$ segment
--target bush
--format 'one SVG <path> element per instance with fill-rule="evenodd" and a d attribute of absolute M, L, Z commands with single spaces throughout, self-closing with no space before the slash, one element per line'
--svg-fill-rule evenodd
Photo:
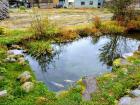
<path fill-rule="evenodd" d="M 39 15 L 38 17 L 37 15 L 33 17 L 33 22 L 32 20 L 31 27 L 30 28 L 33 33 L 37 39 L 39 39 L 43 37 L 50 38 L 54 38 L 58 30 L 57 29 L 53 23 L 52 24 L 48 18 L 42 19 Z"/>
<path fill-rule="evenodd" d="M 29 53 L 33 56 L 38 57 L 48 54 L 51 54 L 52 48 L 49 42 L 43 41 L 34 41 L 36 42 L 31 42 L 27 44 L 26 43 L 26 47 L 29 49 Z"/>
<path fill-rule="evenodd" d="M 140 28 L 140 21 L 132 20 L 128 22 L 127 25 L 127 30 L 139 30 Z"/>
<path fill-rule="evenodd" d="M 59 31 L 57 38 L 58 36 L 59 40 L 65 41 L 70 40 L 76 39 L 78 36 L 78 35 L 75 30 L 64 29 L 60 29 L 60 33 Z"/>
<path fill-rule="evenodd" d="M 119 33 L 123 33 L 125 30 L 125 28 L 124 27 L 119 25 L 119 24 L 116 23 L 118 22 L 106 22 L 102 24 L 100 28 L 101 32 L 106 33 L 115 34 Z"/>
<path fill-rule="evenodd" d="M 97 29 L 101 27 L 101 21 L 100 17 L 97 16 L 96 15 L 93 19 L 95 27 L 96 29 L 97 27 Z"/>

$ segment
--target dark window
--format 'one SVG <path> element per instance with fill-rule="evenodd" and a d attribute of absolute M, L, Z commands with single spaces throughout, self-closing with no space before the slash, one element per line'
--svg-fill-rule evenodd
<path fill-rule="evenodd" d="M 93 1 L 90 1 L 89 5 L 93 5 Z"/>
<path fill-rule="evenodd" d="M 85 2 L 81 2 L 81 5 L 85 5 Z"/>
<path fill-rule="evenodd" d="M 73 5 L 73 2 L 69 2 L 69 5 Z"/>
<path fill-rule="evenodd" d="M 101 6 L 101 3 L 98 3 L 98 6 Z"/>

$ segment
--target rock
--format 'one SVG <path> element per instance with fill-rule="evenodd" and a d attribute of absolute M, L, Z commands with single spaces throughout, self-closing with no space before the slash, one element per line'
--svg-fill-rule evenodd
<path fill-rule="evenodd" d="M 4 91 L 0 91 L 0 97 L 4 97 L 7 96 L 7 90 L 2 90 Z"/>
<path fill-rule="evenodd" d="M 23 55 L 23 50 L 22 50 L 12 49 L 14 50 L 10 50 L 9 49 L 8 54 L 13 55 Z"/>
<path fill-rule="evenodd" d="M 83 83 L 86 87 L 85 91 L 83 93 L 83 95 L 82 95 L 85 100 L 90 100 L 91 98 L 91 93 L 95 92 L 97 89 L 97 83 L 96 78 L 92 76 L 87 76 L 89 77 L 85 77 L 82 81 Z"/>
<path fill-rule="evenodd" d="M 137 98 L 133 98 L 131 101 L 131 104 L 129 105 L 140 105 L 140 97 L 135 97 Z"/>
<path fill-rule="evenodd" d="M 34 86 L 35 85 L 31 82 L 26 82 L 20 87 L 27 93 L 33 90 Z"/>
<path fill-rule="evenodd" d="M 140 84 L 138 87 L 139 91 L 140 89 Z"/>
<path fill-rule="evenodd" d="M 136 97 L 140 96 L 140 90 L 136 89 L 132 91 L 131 90 L 130 94 Z"/>
<path fill-rule="evenodd" d="M 13 53 L 12 55 L 10 55 L 4 60 L 7 62 L 16 62 L 16 57 Z"/>
<path fill-rule="evenodd" d="M 20 64 L 25 65 L 25 59 L 22 57 L 18 58 L 19 65 Z"/>
<path fill-rule="evenodd" d="M 17 79 L 20 80 L 21 84 L 22 83 L 29 81 L 31 78 L 30 72 L 26 71 L 24 72 L 20 75 L 19 75 Z"/>
<path fill-rule="evenodd" d="M 131 105 L 131 102 L 132 98 L 127 96 L 123 97 L 122 97 L 119 102 L 119 105 Z"/>
<path fill-rule="evenodd" d="M 18 45 L 12 45 L 11 48 L 14 49 L 23 49 Z"/>
<path fill-rule="evenodd" d="M 74 83 L 76 81 L 70 80 L 64 80 L 64 82 L 69 83 Z"/>

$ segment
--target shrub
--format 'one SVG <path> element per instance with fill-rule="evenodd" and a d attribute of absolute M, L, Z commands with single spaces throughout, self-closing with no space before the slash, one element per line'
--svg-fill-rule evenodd
<path fill-rule="evenodd" d="M 35 15 L 33 18 L 33 20 L 31 24 L 31 27 L 30 28 L 33 33 L 37 39 L 39 39 L 43 37 L 50 38 L 54 38 L 56 33 L 57 33 L 58 30 L 57 29 L 53 23 L 52 24 L 48 18 L 43 19 L 39 16 Z"/>
<path fill-rule="evenodd" d="M 49 42 L 43 41 L 34 41 L 36 42 L 31 42 L 27 44 L 26 43 L 26 47 L 29 49 L 29 53 L 33 56 L 38 57 L 48 54 L 51 54 L 52 48 Z"/>
<path fill-rule="evenodd" d="M 96 16 L 93 18 L 95 28 L 97 28 L 97 29 L 101 27 L 101 21 L 100 17 Z"/>
<path fill-rule="evenodd" d="M 60 29 L 60 33 L 59 31 L 57 38 L 58 36 L 59 40 L 65 41 L 66 40 L 71 40 L 76 39 L 78 35 L 75 30 L 65 29 Z"/>
<path fill-rule="evenodd" d="M 115 22 L 106 22 L 102 24 L 100 28 L 101 32 L 105 33 L 109 33 L 111 34 L 114 33 L 112 34 L 122 33 L 126 30 L 125 29 L 124 27 L 119 25 Z"/>
<path fill-rule="evenodd" d="M 128 22 L 127 25 L 127 30 L 136 30 L 140 29 L 140 21 L 132 20 Z"/>

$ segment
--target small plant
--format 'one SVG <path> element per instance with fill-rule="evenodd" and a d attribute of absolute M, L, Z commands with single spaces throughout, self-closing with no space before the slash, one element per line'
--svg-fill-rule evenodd
<path fill-rule="evenodd" d="M 19 9 L 21 11 L 26 11 L 26 7 L 24 6 L 20 6 Z"/>
<path fill-rule="evenodd" d="M 0 27 L 0 35 L 3 35 L 5 32 L 3 27 Z"/>

